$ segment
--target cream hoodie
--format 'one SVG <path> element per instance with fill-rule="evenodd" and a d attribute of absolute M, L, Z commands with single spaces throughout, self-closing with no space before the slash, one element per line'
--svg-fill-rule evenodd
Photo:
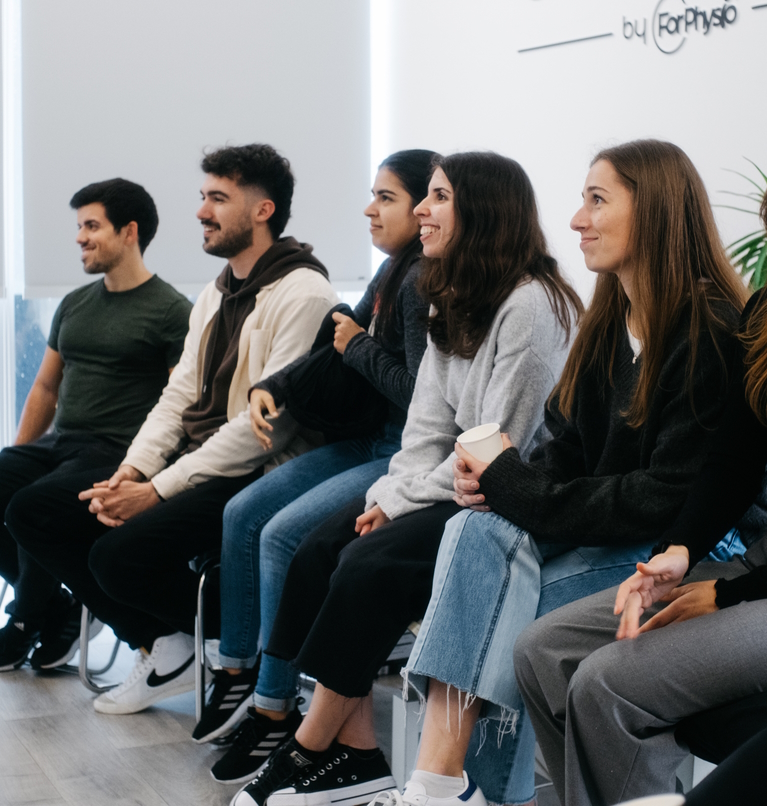
<path fill-rule="evenodd" d="M 168 464 L 181 447 L 184 434 L 181 417 L 183 410 L 200 397 L 205 351 L 211 329 L 211 322 L 219 307 L 222 295 L 213 282 L 207 285 L 193 307 L 183 353 L 160 399 L 148 416 L 129 448 L 123 463 L 134 467 L 151 480 L 158 493 L 164 500 L 218 476 L 237 477 L 251 472 L 261 465 L 267 470 L 309 449 L 311 445 L 299 434 L 296 422 L 285 412 L 275 421 L 271 451 L 264 450 L 253 435 L 249 420 L 247 392 L 252 385 L 274 373 L 309 349 L 324 316 L 339 301 L 329 282 L 319 272 L 306 268 L 299 268 L 277 281 L 262 288 L 257 295 L 255 309 L 245 320 L 241 331 L 237 364 L 229 391 L 227 422 L 198 449 Z"/>

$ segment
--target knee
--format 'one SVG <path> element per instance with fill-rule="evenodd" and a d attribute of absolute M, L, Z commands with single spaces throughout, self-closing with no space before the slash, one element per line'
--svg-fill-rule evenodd
<path fill-rule="evenodd" d="M 253 497 L 248 487 L 237 494 L 227 502 L 223 514 L 223 527 L 224 539 L 235 537 L 247 526 L 251 519 L 250 512 L 253 507 Z"/>
<path fill-rule="evenodd" d="M 13 495 L 8 504 L 5 511 L 5 523 L 8 529 L 21 547 L 33 554 L 37 542 L 43 541 L 52 536 L 53 530 L 46 527 L 45 521 L 48 516 L 46 509 L 35 499 L 34 492 L 28 487 L 20 490 Z"/>
<path fill-rule="evenodd" d="M 536 678 L 538 669 L 541 662 L 540 649 L 545 638 L 538 622 L 534 622 L 525 628 L 516 640 L 513 652 L 514 669 L 517 679 L 522 690 L 529 688 Z"/>

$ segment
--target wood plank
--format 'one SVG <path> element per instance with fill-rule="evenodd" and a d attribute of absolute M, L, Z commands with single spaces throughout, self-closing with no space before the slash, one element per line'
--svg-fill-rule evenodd
<path fill-rule="evenodd" d="M 225 786 L 214 781 L 210 775 L 210 768 L 221 756 L 221 752 L 208 745 L 197 746 L 190 742 L 183 744 L 170 744 L 153 747 L 134 748 L 123 752 L 126 764 L 140 772 L 144 780 L 152 786 L 170 806 L 227 806 L 241 785 Z"/>
<path fill-rule="evenodd" d="M 9 806 L 16 806 L 16 804 L 27 804 L 35 802 L 48 803 L 57 801 L 61 802 L 61 795 L 52 782 L 41 772 L 30 774 L 0 775 L 0 803 Z M 6 765 L 4 760 L 3 769 L 13 769 Z"/>

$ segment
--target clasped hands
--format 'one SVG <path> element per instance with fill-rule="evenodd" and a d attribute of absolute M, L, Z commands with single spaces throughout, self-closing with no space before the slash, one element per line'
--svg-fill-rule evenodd
<path fill-rule="evenodd" d="M 95 483 L 92 488 L 79 493 L 78 498 L 82 501 L 89 501 L 89 511 L 97 516 L 98 520 L 107 526 L 114 527 L 120 526 L 127 520 L 156 505 L 161 501 L 151 481 L 147 481 L 141 472 L 129 465 L 121 465 L 110 479 Z"/>
<path fill-rule="evenodd" d="M 689 552 L 685 546 L 672 545 L 664 552 L 653 557 L 646 563 L 637 563 L 637 572 L 622 583 L 617 592 L 614 610 L 615 615 L 622 615 L 616 635 L 617 639 L 632 639 L 639 635 L 675 622 L 685 621 L 717 610 L 715 580 L 681 584 L 689 566 Z M 648 608 L 658 601 L 669 602 L 667 606 L 654 615 L 640 628 L 639 619 Z"/>

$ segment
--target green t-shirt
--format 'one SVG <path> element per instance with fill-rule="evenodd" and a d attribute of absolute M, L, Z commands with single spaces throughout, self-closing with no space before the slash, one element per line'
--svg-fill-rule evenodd
<path fill-rule="evenodd" d="M 103 279 L 73 291 L 63 299 L 53 318 L 48 346 L 59 353 L 64 363 L 63 378 L 59 391 L 54 427 L 58 433 L 87 432 L 128 446 L 158 399 L 169 378 L 169 371 L 180 359 L 192 304 L 171 286 L 155 275 L 145 283 L 125 292 L 110 292 L 105 289 Z"/>

